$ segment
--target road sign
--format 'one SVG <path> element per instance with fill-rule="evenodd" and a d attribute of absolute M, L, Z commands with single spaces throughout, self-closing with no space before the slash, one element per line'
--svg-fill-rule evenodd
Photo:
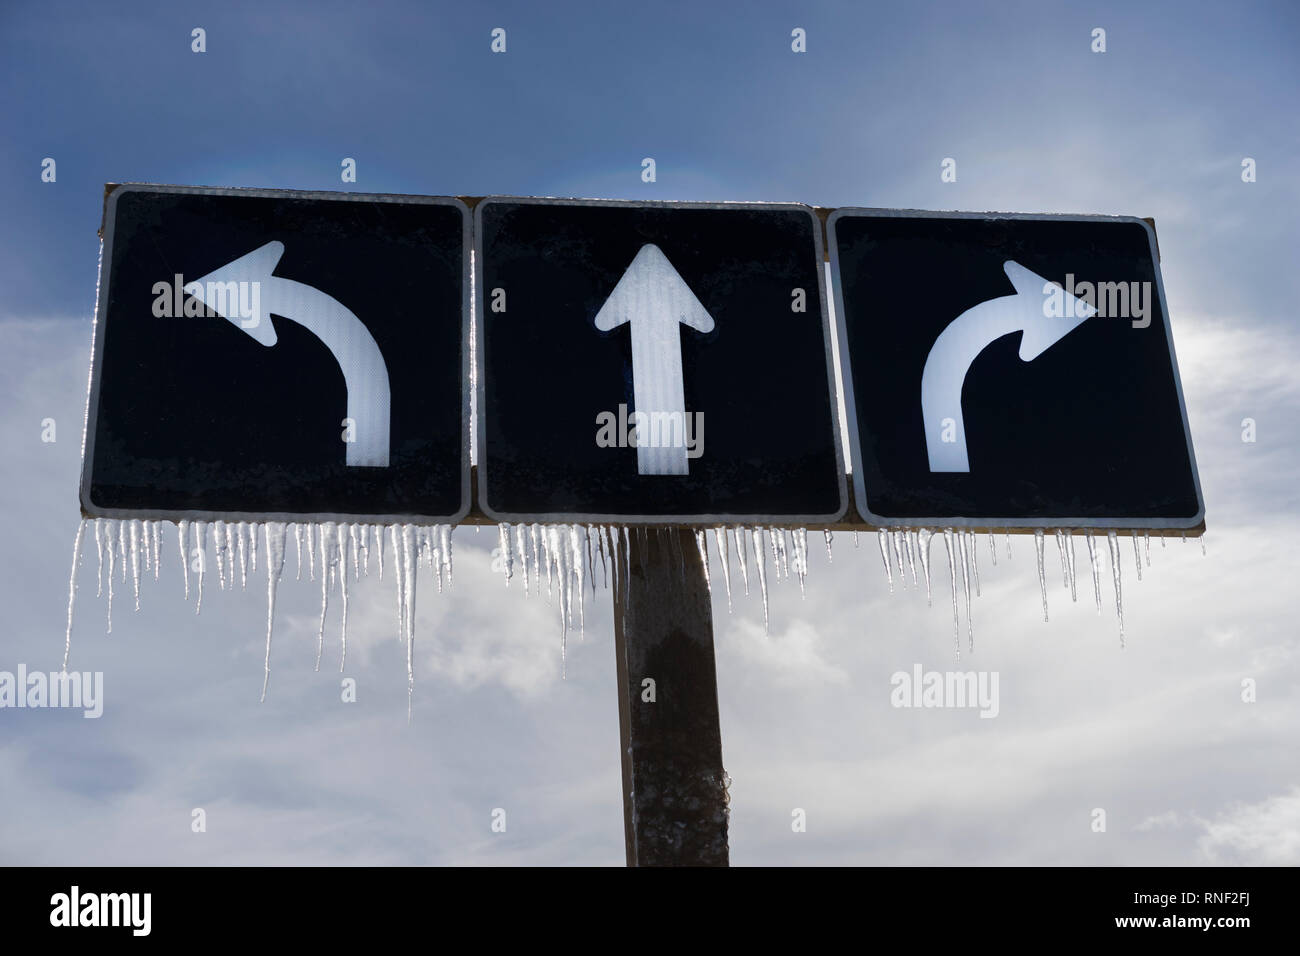
<path fill-rule="evenodd" d="M 81 498 L 86 513 L 100 516 L 394 521 L 427 518 L 456 522 L 469 511 L 468 388 L 469 213 L 456 199 L 289 191 L 122 185 L 106 198 L 102 265 Z"/>
<path fill-rule="evenodd" d="M 490 198 L 476 206 L 480 508 L 500 521 L 727 522 L 812 522 L 837 520 L 846 510 L 844 468 L 837 426 L 819 223 L 810 207 L 795 204 L 671 203 Z"/>
<path fill-rule="evenodd" d="M 973 214 L 838 208 L 828 221 L 857 506 L 866 522 L 884 526 L 1195 528 L 1204 514 L 1152 227 L 1135 218 Z"/>

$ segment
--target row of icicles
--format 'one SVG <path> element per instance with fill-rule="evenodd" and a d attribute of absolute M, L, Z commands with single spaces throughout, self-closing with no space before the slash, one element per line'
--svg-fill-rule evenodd
<path fill-rule="evenodd" d="M 397 635 L 405 646 L 408 683 L 408 713 L 414 685 L 413 656 L 417 573 L 421 562 L 436 573 L 439 592 L 452 584 L 451 526 L 330 523 L 292 523 L 297 579 L 301 579 L 304 567 L 313 582 L 320 567 L 321 603 L 316 669 L 320 669 L 330 591 L 335 590 L 341 595 L 341 672 L 347 663 L 348 574 L 355 580 L 369 574 L 372 552 L 382 580 L 385 564 L 385 539 L 397 588 Z M 267 584 L 267 620 L 262 701 L 269 681 L 272 632 L 277 591 L 285 562 L 289 524 L 284 522 L 179 521 L 174 525 L 187 602 L 194 592 L 196 615 L 201 610 L 206 576 L 208 539 L 212 541 L 218 583 L 221 590 L 234 590 L 237 574 L 241 589 L 247 586 L 248 573 L 258 571 L 259 540 Z M 107 630 L 111 635 L 115 575 L 125 584 L 130 569 L 135 610 L 139 610 L 142 572 L 152 571 L 156 581 L 160 572 L 164 522 L 135 519 L 81 519 L 76 535 L 70 584 L 63 668 L 67 668 L 70 653 L 74 603 L 86 529 L 92 526 L 98 560 L 97 596 L 107 591 Z"/>
<path fill-rule="evenodd" d="M 435 573 L 439 592 L 452 584 L 452 527 L 448 525 L 191 521 L 181 520 L 174 525 L 187 601 L 194 592 L 196 614 L 202 607 L 208 543 L 211 539 L 220 589 L 246 588 L 249 571 L 258 571 L 259 541 L 267 583 L 267 621 L 262 700 L 267 689 L 276 594 L 286 558 L 288 534 L 292 526 L 297 580 L 305 570 L 313 582 L 320 571 L 321 605 L 316 666 L 319 671 L 330 591 L 341 595 L 341 671 L 346 665 L 349 573 L 356 580 L 370 573 L 372 553 L 382 581 L 387 545 L 397 586 L 397 633 L 406 650 L 409 710 L 414 684 L 413 658 L 417 572 L 421 563 Z M 567 658 L 567 636 L 577 616 L 579 633 L 585 632 L 584 581 L 596 591 L 595 568 L 599 558 L 603 587 L 609 589 L 618 557 L 629 568 L 631 547 L 651 533 L 666 534 L 665 530 L 621 526 L 500 524 L 497 529 L 506 586 L 521 570 L 525 594 L 539 593 L 544 575 L 548 599 L 557 591 L 563 667 Z M 709 593 L 712 589 L 709 530 L 720 560 L 729 613 L 732 609 L 732 553 L 746 595 L 750 592 L 751 572 L 761 591 L 765 631 L 769 628 L 768 559 L 770 554 L 775 580 L 795 574 L 804 595 L 808 566 L 807 529 L 721 527 L 693 530 Z M 68 665 L 77 580 L 87 528 L 92 529 L 98 558 L 97 596 L 108 590 L 107 629 L 111 634 L 115 575 L 125 584 L 129 567 L 135 608 L 139 609 L 142 572 L 160 574 L 164 520 L 85 518 L 79 523 L 74 544 L 63 667 Z M 956 568 L 961 567 L 969 645 L 972 650 L 971 584 L 980 596 L 978 553 L 974 531 L 919 528 L 877 531 L 878 545 L 891 594 L 897 579 L 905 587 L 909 571 L 913 587 L 918 586 L 917 564 L 921 566 L 928 604 L 932 603 L 930 543 L 941 534 L 948 559 L 957 658 L 961 652 Z M 1076 557 L 1072 531 L 1055 530 L 1064 584 L 1077 602 Z M 1121 558 L 1118 531 L 1107 532 L 1121 645 L 1124 641 Z M 1089 531 L 1086 538 L 1097 610 L 1101 614 L 1100 559 L 1096 537 Z M 1044 530 L 1034 532 L 1044 620 L 1048 619 Z M 1150 567 L 1150 538 L 1131 532 L 1137 578 L 1141 581 L 1143 561 Z M 992 532 L 987 535 L 991 561 L 997 564 L 997 548 Z M 832 559 L 832 532 L 823 530 L 828 562 Z M 1006 535 L 1006 551 L 1011 557 L 1011 536 Z"/>
<path fill-rule="evenodd" d="M 922 528 L 877 531 L 878 543 L 891 594 L 894 589 L 895 569 L 901 585 L 906 583 L 905 560 L 910 571 L 913 587 L 917 585 L 916 563 L 921 563 L 926 589 L 927 605 L 932 603 L 929 550 L 932 538 L 942 533 L 950 574 L 956 658 L 960 660 L 961 649 L 956 571 L 960 564 L 965 602 L 969 648 L 973 651 L 973 625 L 971 617 L 971 585 L 973 576 L 976 597 L 980 595 L 977 536 L 975 532 L 954 528 L 935 529 Z M 1118 530 L 1106 531 L 1121 647 L 1125 646 L 1122 588 L 1122 557 Z M 1076 603 L 1078 594 L 1074 537 L 1072 530 L 1056 529 L 1054 533 L 1059 552 L 1063 583 Z M 1034 531 L 1037 568 L 1044 622 L 1048 621 L 1045 529 Z M 1102 614 L 1100 577 L 1103 563 L 1094 534 L 1088 530 L 1085 534 L 1097 613 Z M 1144 533 L 1140 542 L 1135 529 L 1129 533 L 1132 543 L 1134 564 L 1138 581 L 1142 580 L 1143 560 L 1150 567 L 1150 534 Z M 987 535 L 991 562 L 997 564 L 997 549 L 993 533 Z M 1012 557 L 1011 534 L 1006 534 L 1007 558 Z M 1205 554 L 1205 542 L 1202 534 L 1200 547 Z M 1161 535 L 1161 547 L 1167 540 Z"/>

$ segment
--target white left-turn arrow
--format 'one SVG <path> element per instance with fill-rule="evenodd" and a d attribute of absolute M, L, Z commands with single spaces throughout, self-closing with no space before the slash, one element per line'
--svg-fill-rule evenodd
<path fill-rule="evenodd" d="M 303 326 L 323 342 L 336 359 L 344 377 L 347 396 L 346 416 L 355 423 L 355 440 L 346 443 L 345 461 L 348 466 L 388 467 L 390 454 L 390 384 L 385 360 L 371 333 L 358 317 L 334 298 L 311 286 L 272 274 L 284 251 L 283 242 L 272 241 L 187 285 L 186 290 L 265 347 L 276 345 L 277 336 L 269 315 L 273 313 Z M 238 313 L 239 286 L 228 286 L 232 283 L 257 283 L 259 307 L 255 314 L 244 318 Z"/>
<path fill-rule="evenodd" d="M 714 329 L 714 320 L 656 244 L 643 245 L 595 317 L 596 328 L 606 332 L 626 323 L 631 326 L 635 412 L 656 423 L 667 423 L 680 442 L 655 446 L 647 440 L 663 434 L 659 428 L 637 429 L 638 474 L 648 475 L 684 475 L 689 473 L 686 440 L 687 428 L 679 325 L 686 325 L 704 334 Z"/>

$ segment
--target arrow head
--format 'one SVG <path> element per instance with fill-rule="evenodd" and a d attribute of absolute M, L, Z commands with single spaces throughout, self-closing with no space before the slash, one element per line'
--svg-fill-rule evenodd
<path fill-rule="evenodd" d="M 639 251 L 595 317 L 596 329 L 607 332 L 627 322 L 675 321 L 705 333 L 714 330 L 714 320 L 657 245 L 645 244 Z"/>
<path fill-rule="evenodd" d="M 272 241 L 186 285 L 185 290 L 264 346 L 273 346 L 278 339 L 269 314 L 262 304 L 262 286 L 270 283 L 273 273 L 285 249 L 281 241 Z M 249 316 L 241 315 L 240 302 L 252 305 Z"/>
<path fill-rule="evenodd" d="M 1019 352 L 1020 359 L 1027 362 L 1033 360 L 1097 312 L 1095 307 L 1052 284 L 1032 271 L 1011 260 L 1004 262 L 1004 270 L 1015 288 L 1024 310 L 1023 331 Z M 1049 314 L 1048 301 L 1057 302 L 1061 315 Z"/>

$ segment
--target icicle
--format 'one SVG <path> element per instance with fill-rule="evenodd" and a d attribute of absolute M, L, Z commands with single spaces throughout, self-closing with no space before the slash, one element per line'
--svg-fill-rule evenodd
<path fill-rule="evenodd" d="M 119 524 L 117 540 L 121 565 L 120 570 L 120 583 L 125 584 L 127 571 L 129 564 L 128 543 L 130 535 L 131 520 L 123 519 Z"/>
<path fill-rule="evenodd" d="M 1009 532 L 1005 534 L 1007 555 L 1009 561 L 1012 557 L 1012 549 L 1011 536 Z"/>
<path fill-rule="evenodd" d="M 1069 588 L 1069 576 L 1067 560 L 1065 549 L 1064 531 L 1059 528 L 1055 530 L 1054 534 L 1058 548 L 1063 579 L 1063 588 Z"/>
<path fill-rule="evenodd" d="M 354 566 L 354 579 L 360 579 L 355 565 L 358 557 L 357 544 L 350 525 L 348 528 L 349 548 L 345 546 L 344 524 L 339 523 L 337 527 L 336 535 L 337 559 L 339 566 L 338 578 L 341 596 L 341 649 L 340 672 L 343 672 L 346 663 L 347 645 L 348 609 L 349 601 L 347 573 L 347 563 L 350 550 Z"/>
<path fill-rule="evenodd" d="M 805 528 L 797 528 L 794 532 L 794 569 L 800 578 L 800 597 L 807 600 L 805 589 L 806 582 L 809 577 L 809 531 Z"/>
<path fill-rule="evenodd" d="M 597 536 L 592 525 L 586 525 L 583 529 L 583 538 L 585 546 L 589 585 L 594 602 L 596 592 L 594 555 L 593 548 L 593 537 Z"/>
<path fill-rule="evenodd" d="M 398 635 L 399 643 L 405 644 L 405 605 L 404 586 L 405 576 L 402 562 L 403 554 L 399 536 L 400 530 L 398 525 L 390 525 L 388 527 L 392 549 L 396 590 L 398 602 Z"/>
<path fill-rule="evenodd" d="M 783 544 L 781 540 L 781 536 L 775 528 L 769 527 L 767 530 L 767 540 L 772 556 L 774 572 L 774 580 L 779 581 L 783 575 L 781 569 Z"/>
<path fill-rule="evenodd" d="M 787 580 L 790 576 L 790 556 L 794 550 L 792 542 L 792 534 L 790 529 L 781 529 L 779 532 L 779 538 L 778 542 L 784 576 Z M 769 529 L 769 534 L 773 533 L 772 529 Z"/>
<path fill-rule="evenodd" d="M 107 580 L 108 586 L 107 611 L 107 633 L 112 634 L 112 609 L 114 594 L 114 575 L 120 536 L 120 522 L 113 519 L 101 519 L 104 521 L 106 552 L 108 557 Z"/>
<path fill-rule="evenodd" d="M 1162 534 L 1160 537 L 1161 545 L 1162 549 L 1166 548 L 1166 536 Z"/>
<path fill-rule="evenodd" d="M 956 659 L 960 661 L 960 643 L 959 616 L 957 598 L 956 569 L 956 561 L 953 551 L 953 528 L 945 528 L 943 532 L 950 574 L 950 579 L 954 625 L 954 631 Z"/>
<path fill-rule="evenodd" d="M 995 543 L 994 535 L 991 530 L 988 534 L 988 540 L 992 564 L 995 566 L 997 565 L 997 553 Z"/>
<path fill-rule="evenodd" d="M 612 556 L 610 540 L 610 527 L 606 525 L 599 525 L 598 530 L 598 547 L 602 570 L 602 584 L 605 590 L 610 590 L 610 583 L 609 561 Z"/>
<path fill-rule="evenodd" d="M 1116 530 L 1109 530 L 1108 535 L 1109 552 L 1112 569 L 1116 606 L 1119 628 L 1121 647 L 1125 647 L 1121 581 L 1122 575 L 1121 558 Z"/>
<path fill-rule="evenodd" d="M 732 603 L 728 540 L 725 527 L 718 526 L 713 529 L 714 533 L 715 544 L 719 553 L 723 573 L 727 604 L 729 615 L 732 611 Z"/>
<path fill-rule="evenodd" d="M 312 523 L 307 523 L 306 528 L 306 550 L 308 562 L 309 580 L 315 582 L 315 567 L 317 548 L 317 542 L 316 525 Z"/>
<path fill-rule="evenodd" d="M 139 520 L 131 520 L 129 524 L 130 534 L 130 554 L 131 568 L 134 587 L 135 610 L 140 610 L 140 597 L 139 593 L 140 583 L 140 552 L 141 546 L 140 535 L 141 529 Z"/>
<path fill-rule="evenodd" d="M 1203 557 L 1206 556 L 1206 536 L 1204 532 L 1200 536 L 1201 552 Z"/>
<path fill-rule="evenodd" d="M 272 632 L 277 590 L 285 558 L 286 526 L 284 522 L 275 521 L 263 523 L 263 536 L 265 551 L 265 564 L 267 576 L 267 625 L 264 667 L 264 680 L 261 697 L 264 703 L 269 682 Z"/>
<path fill-rule="evenodd" d="M 569 525 L 569 535 L 570 555 L 573 576 L 576 580 L 576 584 L 580 629 L 580 640 L 585 640 L 585 618 L 583 585 L 584 581 L 583 552 L 578 533 L 578 525 Z M 569 597 L 570 609 L 572 609 L 572 592 Z M 672 533 L 676 538 L 676 532 Z"/>
<path fill-rule="evenodd" d="M 742 578 L 744 594 L 749 595 L 749 585 L 746 550 L 746 540 L 742 533 L 741 528 L 733 528 L 733 538 L 737 547 L 738 563 Z"/>
<path fill-rule="evenodd" d="M 1071 530 L 1065 530 L 1065 537 L 1067 548 L 1066 554 L 1067 560 L 1069 585 L 1072 601 L 1077 603 L 1077 591 L 1076 562 L 1073 538 Z"/>
<path fill-rule="evenodd" d="M 558 530 L 554 525 L 540 529 L 540 538 L 547 564 L 548 576 L 548 596 L 551 592 L 551 585 L 554 580 L 556 595 L 561 603 L 560 608 L 564 608 L 563 577 L 552 573 L 560 571 L 562 558 L 558 540 Z"/>
<path fill-rule="evenodd" d="M 1101 605 L 1098 560 L 1095 541 L 1091 532 L 1086 532 L 1086 539 L 1090 557 L 1092 577 L 1097 610 L 1098 614 L 1101 615 Z"/>
<path fill-rule="evenodd" d="M 625 569 L 624 582 L 624 598 L 625 616 L 627 607 L 630 603 L 630 592 L 631 570 L 630 555 L 631 545 L 630 541 L 631 537 L 630 529 L 625 525 L 621 532 L 624 544 L 624 565 Z"/>
<path fill-rule="evenodd" d="M 896 529 L 890 531 L 890 537 L 895 566 L 897 570 L 899 583 L 900 587 L 906 588 L 906 576 L 903 561 L 903 548 L 902 543 L 903 533 Z"/>
<path fill-rule="evenodd" d="M 1137 578 L 1139 582 L 1142 580 L 1142 562 L 1139 548 L 1139 544 L 1136 530 L 1132 530 L 1131 533 L 1135 562 Z"/>
<path fill-rule="evenodd" d="M 358 534 L 362 563 L 362 570 L 365 576 L 369 576 L 371 530 L 370 525 L 360 524 L 358 527 Z"/>
<path fill-rule="evenodd" d="M 534 567 L 536 571 L 536 590 L 540 595 L 541 573 L 542 547 L 539 546 L 539 526 L 534 523 L 530 528 L 531 547 Z M 551 572 L 548 558 L 547 564 L 548 600 L 550 595 Z"/>
<path fill-rule="evenodd" d="M 859 540 L 858 533 L 856 530 L 852 532 L 852 536 L 854 544 L 854 548 L 857 549 L 859 548 Z"/>
<path fill-rule="evenodd" d="M 555 587 L 561 623 L 562 637 L 562 680 L 567 680 L 567 635 L 572 626 L 573 590 L 573 573 L 571 552 L 564 539 L 568 530 L 567 526 L 559 528 L 543 529 L 543 537 L 548 543 L 550 558 L 554 563 L 555 575 Z"/>
<path fill-rule="evenodd" d="M 161 521 L 153 521 L 150 528 L 153 557 L 152 564 L 155 580 L 159 581 L 160 569 L 161 535 Z"/>
<path fill-rule="evenodd" d="M 548 566 L 548 586 L 553 563 L 557 578 L 555 582 L 562 630 L 562 679 L 567 679 L 567 635 L 570 618 L 569 603 L 571 599 L 570 585 L 566 571 L 566 552 L 560 546 L 558 539 L 558 529 L 554 526 L 550 526 L 542 530 L 542 540 Z"/>
<path fill-rule="evenodd" d="M 357 524 L 353 523 L 348 525 L 348 537 L 354 575 L 354 581 L 359 581 L 360 573 L 360 544 L 357 533 Z"/>
<path fill-rule="evenodd" d="M 214 556 L 217 568 L 219 584 L 219 589 L 225 590 L 225 552 L 224 523 L 218 520 L 213 522 L 211 526 L 213 530 L 214 542 Z"/>
<path fill-rule="evenodd" d="M 903 531 L 903 539 L 909 570 L 911 575 L 913 589 L 917 586 L 918 582 L 916 568 L 914 545 L 914 538 L 917 536 L 915 530 L 908 529 Z"/>
<path fill-rule="evenodd" d="M 378 566 L 378 572 L 379 578 L 382 582 L 384 569 L 384 527 L 380 525 L 374 526 L 375 548 Z"/>
<path fill-rule="evenodd" d="M 958 533 L 957 545 L 958 545 L 963 576 L 963 586 L 965 598 L 969 648 L 973 653 L 973 625 L 971 617 L 971 578 L 967 552 L 968 542 L 974 537 L 963 528 Z"/>
<path fill-rule="evenodd" d="M 442 557 L 442 564 L 446 572 L 446 585 L 449 590 L 453 583 L 453 572 L 451 530 L 450 525 L 439 525 L 438 529 L 440 549 Z"/>
<path fill-rule="evenodd" d="M 332 523 L 321 532 L 328 537 L 331 543 L 329 547 L 330 553 L 333 559 L 328 565 L 322 567 L 322 582 L 327 584 L 330 590 L 334 589 L 338 575 L 338 565 L 337 556 L 334 552 L 338 545 L 337 533 Z"/>
<path fill-rule="evenodd" d="M 321 660 L 323 655 L 323 637 L 328 605 L 329 587 L 329 570 L 332 565 L 331 553 L 334 546 L 335 536 L 331 534 L 329 526 L 323 523 L 317 527 L 315 536 L 318 543 L 321 575 L 320 574 L 321 592 L 321 610 L 318 631 L 318 650 L 315 669 L 319 673 Z"/>
<path fill-rule="evenodd" d="M 767 583 L 765 565 L 765 557 L 762 545 L 762 530 L 759 526 L 751 529 L 751 540 L 756 554 L 756 567 L 761 591 L 764 615 L 765 634 L 770 634 Z"/>
<path fill-rule="evenodd" d="M 258 546 L 257 535 L 258 523 L 254 522 L 247 523 L 248 541 L 248 549 L 250 565 L 250 570 L 256 573 L 257 567 L 257 562 Z"/>
<path fill-rule="evenodd" d="M 69 585 L 67 612 L 67 626 L 65 640 L 65 653 L 63 659 L 62 671 L 66 673 L 70 652 L 70 646 L 74 609 L 78 566 L 80 562 L 82 545 L 87 519 L 82 518 L 79 522 L 75 536 Z M 20 692 L 25 694 L 27 688 L 22 688 Z"/>
<path fill-rule="evenodd" d="M 229 571 L 229 587 L 233 592 L 234 584 L 234 576 L 236 556 L 238 554 L 235 543 L 235 524 L 231 522 L 226 522 L 225 526 L 227 557 L 227 564 Z"/>
<path fill-rule="evenodd" d="M 513 574 L 513 558 L 508 527 L 505 523 L 498 523 L 499 545 L 502 561 L 502 568 L 506 587 L 508 588 Z"/>
<path fill-rule="evenodd" d="M 105 519 L 97 518 L 95 521 L 95 536 L 98 562 L 97 569 L 97 597 L 102 596 L 103 582 L 104 551 L 102 527 Z"/>
<path fill-rule="evenodd" d="M 183 519 L 178 522 L 178 547 L 182 565 L 185 601 L 188 601 L 189 593 L 189 560 L 188 535 L 189 521 Z"/>
<path fill-rule="evenodd" d="M 711 598 L 712 593 L 711 586 L 711 576 L 709 564 L 709 559 L 705 531 L 698 528 L 695 532 L 695 538 L 703 569 L 706 582 L 706 589 Z"/>
<path fill-rule="evenodd" d="M 138 535 L 141 565 L 146 572 L 151 569 L 151 551 L 149 530 L 149 522 L 134 520 L 131 525 L 134 533 L 138 525 Z"/>
<path fill-rule="evenodd" d="M 246 589 L 247 569 L 247 553 L 246 522 L 239 522 L 235 527 L 235 542 L 239 565 L 241 590 Z M 228 524 L 228 529 L 232 526 Z"/>
<path fill-rule="evenodd" d="M 408 677 L 408 724 L 411 719 L 412 711 L 414 680 L 413 648 L 416 605 L 417 560 L 413 550 L 413 525 L 405 524 L 402 530 L 402 567 L 404 582 L 402 590 L 404 599 L 407 673 Z"/>
<path fill-rule="evenodd" d="M 833 533 L 831 529 L 823 529 L 824 538 L 828 560 L 828 564 L 833 564 L 833 555 L 832 551 Z"/>
<path fill-rule="evenodd" d="M 527 542 L 525 538 L 525 526 L 522 524 L 517 524 L 515 528 L 515 546 L 519 554 L 520 562 L 522 566 L 525 595 L 527 596 L 529 592 L 529 572 L 528 551 Z"/>
<path fill-rule="evenodd" d="M 197 520 L 194 524 L 196 547 L 199 559 L 197 589 L 196 615 L 201 611 L 206 565 L 206 537 L 207 523 Z"/>
<path fill-rule="evenodd" d="M 925 528 L 919 530 L 917 544 L 926 586 L 927 605 L 932 607 L 930 562 L 929 558 L 930 550 L 930 544 L 933 532 Z"/>
<path fill-rule="evenodd" d="M 981 596 L 980 577 L 978 563 L 978 546 L 975 531 L 968 531 L 966 535 L 968 542 L 976 597 Z"/>
<path fill-rule="evenodd" d="M 1034 534 L 1037 559 L 1037 568 L 1041 594 L 1044 617 L 1044 622 L 1049 621 L 1046 585 L 1045 564 L 1045 541 L 1043 529 L 1035 529 Z"/>
<path fill-rule="evenodd" d="M 1145 562 L 1147 567 L 1150 567 L 1150 561 L 1149 532 L 1145 532 L 1144 535 L 1144 548 Z"/>
<path fill-rule="evenodd" d="M 883 564 L 886 571 L 890 593 L 894 593 L 893 576 L 892 567 L 890 561 L 886 540 L 888 532 L 882 529 L 877 531 L 878 539 L 878 543 Z"/>
<path fill-rule="evenodd" d="M 294 523 L 295 550 L 296 558 L 296 573 L 295 580 L 301 580 L 301 571 L 303 566 L 302 559 L 302 528 L 301 523 Z"/>

